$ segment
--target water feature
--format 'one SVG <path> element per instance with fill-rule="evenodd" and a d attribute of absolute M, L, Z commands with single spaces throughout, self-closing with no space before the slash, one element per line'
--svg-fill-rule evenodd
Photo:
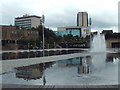
<path fill-rule="evenodd" d="M 14 68 L 14 71 L 12 72 L 4 73 L 0 75 L 1 77 L 2 75 L 2 83 L 5 84 L 16 84 L 39 85 L 43 85 L 44 82 L 46 86 L 47 85 L 116 85 L 119 83 L 118 80 L 118 65 L 119 57 L 120 59 L 119 53 L 111 53 L 106 52 L 106 47 L 104 35 L 100 35 L 100 33 L 98 33 L 93 39 L 91 49 L 91 51 L 89 55 L 86 54 L 90 52 L 76 51 L 72 53 L 74 53 L 78 52 L 79 55 L 84 54 L 84 56 L 77 57 L 75 56 L 72 58 L 69 57 L 69 59 L 63 59 L 63 56 L 61 59 L 54 61 L 46 61 L 48 62 L 34 64 L 22 67 L 22 66 Z M 54 55 L 68 54 L 72 52 L 70 51 L 64 51 L 56 52 L 58 51 L 53 52 L 53 51 L 47 54 L 47 50 L 45 56 L 49 56 Z M 35 60 L 38 56 L 39 58 L 42 56 L 42 52 L 37 52 L 37 54 L 32 52 L 29 52 L 31 57 L 35 57 L 31 59 L 35 62 Z M 23 58 L 27 58 L 27 52 L 26 54 L 22 52 L 18 54 L 18 58 L 17 59 L 21 57 L 22 58 L 21 61 L 25 59 Z M 15 54 L 12 56 L 6 59 L 5 57 L 10 55 L 9 53 L 5 53 L 4 56 L 4 62 L 10 59 L 14 60 L 13 59 L 15 55 Z"/>
<path fill-rule="evenodd" d="M 92 56 L 82 57 L 77 57 L 69 59 L 55 61 L 51 62 L 47 62 L 46 61 L 45 66 L 43 69 L 43 63 L 41 63 L 33 65 L 21 67 L 17 67 L 15 72 L 10 72 L 2 75 L 2 83 L 5 84 L 19 84 L 36 85 L 43 85 L 43 79 L 42 81 L 43 72 L 45 72 L 46 85 L 107 85 L 114 85 L 118 84 L 118 63 L 117 65 L 118 60 L 116 57 L 117 54 L 109 54 L 105 60 L 102 60 L 98 59 L 100 63 L 99 67 L 98 64 L 99 63 L 93 62 L 95 60 L 93 60 L 94 58 L 97 62 L 97 57 L 93 58 L 90 57 Z M 100 57 L 101 56 L 104 54 L 100 53 Z M 110 59 L 108 58 L 113 57 Z M 119 55 L 118 56 L 119 58 Z"/>
<path fill-rule="evenodd" d="M 98 33 L 97 31 L 97 35 L 94 36 L 92 41 L 91 44 L 91 51 L 94 52 L 106 52 L 106 46 L 105 39 L 104 35 L 100 35 L 99 31 Z"/>
<path fill-rule="evenodd" d="M 94 36 L 92 41 L 91 42 L 91 52 L 94 52 L 98 54 L 93 54 L 91 55 L 92 59 L 92 63 L 95 63 L 93 65 L 94 69 L 97 69 L 98 71 L 102 69 L 100 68 L 104 69 L 105 67 L 105 63 L 104 63 L 106 59 L 107 54 L 106 49 L 106 44 L 104 35 L 101 35 L 100 32 L 97 32 L 97 35 Z"/>

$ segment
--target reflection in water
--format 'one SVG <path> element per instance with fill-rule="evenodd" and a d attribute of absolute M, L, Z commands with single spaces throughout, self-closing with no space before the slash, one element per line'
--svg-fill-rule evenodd
<path fill-rule="evenodd" d="M 92 72 L 91 67 L 91 57 L 89 56 L 87 57 L 79 57 L 72 59 L 74 58 L 66 60 L 62 60 L 58 61 L 58 66 L 63 67 L 67 67 L 74 66 L 75 67 L 76 65 L 78 74 L 88 74 Z"/>
<path fill-rule="evenodd" d="M 90 56 L 84 57 L 70 58 L 72 59 L 62 60 L 56 61 L 56 62 L 59 68 L 60 67 L 76 67 L 77 69 L 77 73 L 80 74 L 87 74 L 92 73 L 93 70 L 91 69 L 97 69 L 97 70 L 105 67 L 105 62 L 104 64 L 105 60 L 107 62 L 113 62 L 113 58 L 114 59 L 112 56 L 108 56 L 106 59 L 106 55 L 105 53 L 101 53 L 101 54 L 93 56 L 92 55 L 92 60 Z M 38 79 L 43 78 L 44 85 L 46 81 L 45 76 L 45 72 L 44 72 L 46 68 L 50 68 L 54 62 L 48 62 L 46 63 L 44 65 L 44 63 L 33 65 L 21 67 L 16 68 L 16 77 L 19 78 L 23 78 L 25 80 Z"/>
<path fill-rule="evenodd" d="M 63 67 L 71 67 L 69 66 L 74 67 L 72 66 L 77 67 L 77 73 L 80 74 L 87 74 L 91 73 L 92 69 L 91 71 L 91 57 L 89 56 L 87 57 L 79 57 L 66 60 L 61 60 L 57 62 L 58 64 L 58 66 Z"/>
<path fill-rule="evenodd" d="M 45 69 L 48 68 L 49 68 L 55 63 L 53 62 L 46 62 L 48 63 L 44 63 L 33 65 L 27 66 L 15 68 L 16 70 L 16 78 L 24 78 L 22 79 L 29 81 L 27 80 L 31 80 L 34 79 L 34 80 L 38 79 L 42 79 L 43 81 L 43 85 L 47 84 L 46 83 Z M 60 67 L 76 67 L 77 69 L 77 71 L 75 71 L 79 74 L 87 74 L 91 73 L 92 69 L 91 71 L 91 57 L 89 56 L 87 57 L 80 57 L 64 60 L 56 61 L 56 62 L 59 68 Z"/>
<path fill-rule="evenodd" d="M 17 72 L 16 73 L 16 77 L 18 78 L 22 78 L 26 80 L 37 79 L 41 78 L 43 73 L 42 70 L 42 68 L 40 64 L 34 66 L 33 65 L 29 66 L 16 68 Z"/>
<path fill-rule="evenodd" d="M 44 85 L 56 85 L 56 82 L 58 85 L 62 85 L 64 81 L 65 86 L 68 82 L 68 84 L 76 83 L 74 84 L 93 83 L 99 83 L 103 84 L 99 81 L 102 81 L 102 79 L 105 83 L 105 80 L 108 80 L 107 84 L 108 82 L 112 82 L 114 81 L 108 81 L 110 80 L 115 77 L 110 73 L 116 70 L 115 66 L 113 65 L 117 65 L 114 62 L 115 57 L 111 55 L 106 56 L 106 53 L 98 53 L 100 54 L 85 57 L 81 57 L 73 58 L 65 60 L 61 60 L 52 62 L 48 62 L 44 64 L 42 63 L 34 65 L 27 66 L 21 67 L 16 68 L 16 78 L 22 78 L 26 81 L 28 81 L 32 83 L 33 84 L 32 80 L 36 80 L 38 85 L 41 80 L 43 86 Z M 77 80 L 73 78 L 78 78 L 78 80 Z M 114 76 L 118 74 L 113 73 L 115 74 Z M 83 77 L 83 76 L 87 76 L 88 77 Z M 112 79 L 114 80 L 116 80 L 117 79 Z M 82 80 L 82 82 L 79 81 Z M 110 76 L 105 76 L 108 75 Z M 111 63 L 112 62 L 114 63 Z"/>
<path fill-rule="evenodd" d="M 43 85 L 46 85 L 46 79 L 44 74 L 43 77 Z"/>
<path fill-rule="evenodd" d="M 98 71 L 103 69 L 104 67 L 105 69 L 105 65 L 106 55 L 107 53 L 102 52 L 102 53 L 92 55 L 91 58 L 92 56 L 92 67 L 93 69 L 97 69 Z"/>
<path fill-rule="evenodd" d="M 108 53 L 107 55 L 106 62 L 115 62 L 118 58 L 120 61 L 119 57 L 120 59 L 120 53 Z"/>
<path fill-rule="evenodd" d="M 46 83 L 45 72 L 45 63 L 43 63 L 43 85 L 47 84 Z"/>
<path fill-rule="evenodd" d="M 88 74 L 92 72 L 91 65 L 91 57 L 84 57 L 80 59 L 82 60 L 81 61 L 79 66 L 78 67 L 78 73 L 81 74 Z"/>
<path fill-rule="evenodd" d="M 41 51 L 34 51 L 26 52 L 28 51 L 19 52 L 15 51 L 17 52 L 6 52 L 2 53 L 2 60 L 15 59 L 28 58 L 42 57 L 43 56 L 43 52 Z M 82 50 L 59 50 L 55 51 L 45 51 L 45 56 L 59 55 L 67 54 L 76 53 L 82 52 Z"/>
<path fill-rule="evenodd" d="M 43 63 L 34 65 L 27 66 L 15 68 L 16 70 L 16 77 L 19 78 L 23 78 L 25 80 L 30 80 L 34 79 L 34 80 L 42 78 L 43 73 L 43 69 L 44 70 L 49 67 L 54 63 L 52 62 L 48 62 L 50 63 L 45 63 L 44 69 L 43 67 Z"/>

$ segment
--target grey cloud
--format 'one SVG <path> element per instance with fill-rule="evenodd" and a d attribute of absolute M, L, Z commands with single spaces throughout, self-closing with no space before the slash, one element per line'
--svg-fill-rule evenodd
<path fill-rule="evenodd" d="M 108 28 L 112 27 L 117 26 L 117 25 L 111 22 L 108 22 L 110 23 L 103 21 L 105 20 L 93 20 L 92 23 L 93 21 L 92 26 L 95 28 Z"/>
<path fill-rule="evenodd" d="M 79 10 L 77 11 L 76 9 L 76 11 L 72 9 L 70 10 L 64 10 L 64 13 L 53 14 L 48 16 L 46 23 L 46 25 L 55 27 L 68 26 L 75 26 L 77 21 L 77 12 L 79 12 Z M 95 28 L 102 28 L 100 29 L 104 28 L 117 27 L 117 24 L 116 17 L 112 15 L 109 15 L 109 12 L 108 15 L 104 16 L 102 14 L 99 16 L 98 17 L 96 13 L 96 16 L 95 13 L 92 17 L 92 27 Z"/>
<path fill-rule="evenodd" d="M 63 26 L 76 26 L 77 18 L 77 13 L 83 11 L 83 9 L 81 8 L 77 8 L 76 6 L 72 6 L 68 5 L 70 6 L 65 6 L 67 7 L 61 10 L 63 11 L 51 11 L 53 10 L 49 11 L 46 11 L 46 16 L 45 14 L 46 19 L 45 24 L 47 27 L 53 27 L 55 28 Z M 4 4 L 3 2 L 2 7 L 2 24 L 14 24 L 14 18 L 18 16 L 22 16 L 22 15 L 27 13 L 30 14 L 36 13 L 34 11 L 28 8 L 26 8 L 22 5 L 20 4 L 19 6 L 19 2 L 15 3 L 10 3 Z M 93 22 L 92 27 L 95 28 L 108 28 L 112 27 L 117 26 L 116 17 L 117 16 L 113 14 L 112 15 L 110 11 L 106 12 L 105 11 L 101 11 L 101 15 L 97 14 L 97 12 L 93 12 L 92 16 L 91 14 L 92 20 L 92 24 Z M 89 11 L 85 11 L 88 12 L 89 15 L 90 11 Z"/>
<path fill-rule="evenodd" d="M 74 26 L 75 24 L 76 19 L 75 21 L 76 18 L 68 13 L 66 14 L 61 14 L 63 15 L 56 14 L 52 15 L 47 18 L 45 19 L 47 19 L 46 24 L 49 26 L 59 27 L 62 26 Z"/>
<path fill-rule="evenodd" d="M 96 15 L 94 15 L 94 17 L 92 19 L 92 26 L 95 28 L 102 28 L 100 29 L 105 28 L 117 27 L 118 26 L 118 22 L 116 21 L 118 21 L 116 17 L 118 15 L 109 14 L 111 13 L 106 11 L 106 14 L 102 13 L 100 16 Z M 112 12 L 115 13 L 117 12 Z"/>
<path fill-rule="evenodd" d="M 57 27 L 66 26 L 73 26 L 77 25 L 76 21 L 77 23 L 77 14 L 79 10 L 74 8 L 68 8 L 70 9 L 66 8 L 63 10 L 63 12 L 54 13 L 50 15 L 48 15 L 46 23 L 46 25 L 51 26 Z"/>
<path fill-rule="evenodd" d="M 19 3 L 10 3 L 6 4 L 2 3 L 2 12 L 1 10 L 2 14 L 2 24 L 13 24 L 14 26 L 14 18 L 19 16 L 23 16 L 21 15 L 25 14 L 29 12 L 30 14 L 32 11 L 26 8 L 27 9 L 23 8 L 20 4 L 19 6 Z"/>

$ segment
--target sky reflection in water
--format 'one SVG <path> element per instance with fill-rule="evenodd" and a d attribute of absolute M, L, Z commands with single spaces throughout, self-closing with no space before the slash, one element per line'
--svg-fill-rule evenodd
<path fill-rule="evenodd" d="M 118 62 L 120 59 L 119 54 L 101 53 L 100 54 L 96 54 L 91 56 L 83 57 L 78 57 L 65 60 L 61 60 L 52 62 L 48 62 L 44 64 L 42 63 L 39 64 L 22 67 L 19 67 L 15 69 L 15 72 L 6 74 L 3 75 L 2 78 L 3 83 L 12 84 L 28 84 L 39 85 L 43 85 L 43 83 L 46 85 L 97 85 L 114 84 L 118 84 Z M 45 78 L 44 76 L 45 74 Z"/>

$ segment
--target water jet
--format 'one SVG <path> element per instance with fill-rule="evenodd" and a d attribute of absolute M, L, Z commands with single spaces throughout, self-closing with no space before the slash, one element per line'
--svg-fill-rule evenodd
<path fill-rule="evenodd" d="M 97 31 L 97 35 L 94 36 L 92 41 L 91 44 L 91 51 L 94 52 L 106 52 L 106 44 L 104 35 L 102 35 L 98 32 Z"/>

